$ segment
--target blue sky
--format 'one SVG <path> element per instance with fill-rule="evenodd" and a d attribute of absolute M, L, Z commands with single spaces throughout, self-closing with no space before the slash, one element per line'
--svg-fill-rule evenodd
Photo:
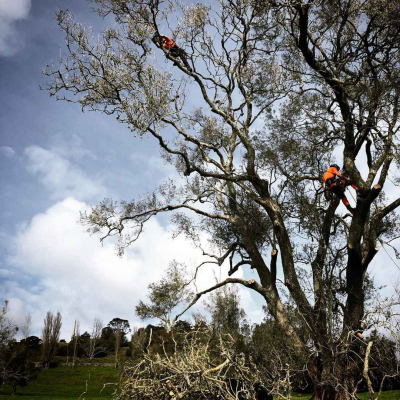
<path fill-rule="evenodd" d="M 109 117 L 96 113 L 82 113 L 79 106 L 56 101 L 38 87 L 47 85 L 42 71 L 51 60 L 57 60 L 65 39 L 56 26 L 55 13 L 59 8 L 71 10 L 77 20 L 100 29 L 107 23 L 90 11 L 89 3 L 81 0 L 7 0 L 0 3 L 0 174 L 1 180 L 0 205 L 0 298 L 10 300 L 10 313 L 18 325 L 29 312 L 33 319 L 32 334 L 39 335 L 46 311 L 61 311 L 64 323 L 62 337 L 69 339 L 75 317 L 80 320 L 83 331 L 89 328 L 93 318 L 100 317 L 105 324 L 114 317 L 127 318 L 133 327 L 143 325 L 134 315 L 134 308 L 139 299 L 144 299 L 148 283 L 160 278 L 162 272 L 173 259 L 195 267 L 200 259 L 200 252 L 182 238 L 172 240 L 170 223 L 166 217 L 158 217 L 150 222 L 144 234 L 121 259 L 116 256 L 113 243 L 107 242 L 101 247 L 97 237 L 87 235 L 78 223 L 79 212 L 99 202 L 104 196 L 127 200 L 152 191 L 164 178 L 177 176 L 171 166 L 164 165 L 156 143 L 149 139 L 138 139 L 124 126 Z M 400 273 L 383 251 L 372 264 L 372 271 L 379 285 L 388 285 L 389 291 Z M 241 290 L 243 305 L 252 322 L 259 322 L 263 316 L 259 295 Z M 205 288 L 212 283 L 214 272 L 210 268 L 200 277 L 199 288 Z M 238 274 L 249 279 L 255 276 L 246 271 Z M 227 267 L 223 267 L 222 278 L 226 275 Z"/>

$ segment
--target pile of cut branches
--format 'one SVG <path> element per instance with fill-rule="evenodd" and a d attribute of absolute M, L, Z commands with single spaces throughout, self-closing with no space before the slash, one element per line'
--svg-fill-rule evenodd
<path fill-rule="evenodd" d="M 163 342 L 164 354 L 144 352 L 141 359 L 126 365 L 123 375 L 123 382 L 119 399 L 194 399 L 225 399 L 229 400 L 240 399 L 256 399 L 258 391 L 265 390 L 260 373 L 251 359 L 246 360 L 244 353 L 238 353 L 235 348 L 235 341 L 229 334 L 216 337 L 206 328 L 173 335 L 175 350 L 172 355 L 168 355 Z"/>

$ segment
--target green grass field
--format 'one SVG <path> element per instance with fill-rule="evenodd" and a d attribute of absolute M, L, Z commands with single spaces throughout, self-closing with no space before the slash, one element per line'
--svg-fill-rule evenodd
<path fill-rule="evenodd" d="M 379 400 L 399 400 L 400 398 L 400 390 L 396 390 L 394 391 L 390 391 L 382 392 L 381 397 L 380 395 Z M 357 395 L 363 400 L 368 400 L 369 398 L 368 393 L 361 393 Z M 377 394 L 377 392 L 375 395 L 376 398 Z"/>
<path fill-rule="evenodd" d="M 0 400 L 9 400 L 19 398 L 22 400 L 68 400 L 81 398 L 81 400 L 111 399 L 116 386 L 112 385 L 108 385 L 103 389 L 104 384 L 110 383 L 114 384 L 118 383 L 119 377 L 119 372 L 112 367 L 101 367 L 79 366 L 74 369 L 64 366 L 57 367 L 41 371 L 38 377 L 30 383 L 27 387 L 19 388 L 17 396 L 11 396 L 11 389 L 8 385 L 0 386 Z M 381 394 L 380 400 L 400 400 L 400 391 L 388 391 Z M 303 394 L 301 398 L 294 394 L 292 400 L 309 400 L 310 395 Z M 362 393 L 358 396 L 364 400 L 368 400 L 368 393 Z M 86 380 L 88 380 L 88 388 L 87 393 L 83 394 L 86 390 Z"/>
<path fill-rule="evenodd" d="M 380 395 L 379 400 L 400 400 L 400 390 L 395 390 L 397 391 L 390 391 L 382 392 L 381 397 Z M 311 396 L 310 394 L 302 394 L 302 397 L 298 397 L 296 392 L 292 395 L 292 400 L 308 400 L 312 397 Z M 358 396 L 363 400 L 369 400 L 369 396 L 368 393 L 358 393 Z M 274 398 L 274 400 L 279 400 L 276 398 Z M 378 395 L 376 394 L 375 398 Z"/>
<path fill-rule="evenodd" d="M 108 356 L 100 358 L 95 358 L 92 363 L 98 364 L 102 364 L 106 363 L 113 364 L 115 363 L 115 356 L 113 355 L 108 355 Z M 66 363 L 67 359 L 67 357 L 61 356 L 55 356 L 53 359 L 54 362 L 61 363 Z M 80 361 L 81 362 L 83 363 L 88 362 L 84 359 L 79 359 L 78 362 L 78 365 Z M 123 354 L 121 354 L 120 358 L 119 356 L 120 361 L 124 360 Z M 71 358 L 69 360 L 71 363 Z"/>
<path fill-rule="evenodd" d="M 105 383 L 117 383 L 119 379 L 118 371 L 111 367 L 97 367 L 83 366 L 72 369 L 68 367 L 61 366 L 59 367 L 41 371 L 37 379 L 31 381 L 27 387 L 18 388 L 18 396 L 11 396 L 11 389 L 8 385 L 0 386 L 0 400 L 7 399 L 16 398 L 38 400 L 44 400 L 51 399 L 55 400 L 76 399 L 86 390 L 86 380 L 88 380 L 88 388 L 87 393 L 82 396 L 81 399 L 112 399 L 112 394 L 116 386 L 107 386 L 102 390 Z"/>
<path fill-rule="evenodd" d="M 112 354 L 107 355 L 107 356 L 99 358 L 95 358 L 93 359 L 93 363 L 98 364 L 102 364 L 106 363 L 113 364 L 115 363 L 115 356 L 116 355 Z M 127 359 L 125 356 L 126 352 L 128 349 L 128 347 L 124 347 L 119 350 L 119 355 L 118 357 L 120 362 L 122 362 Z M 67 361 L 67 357 L 65 356 L 58 356 L 56 355 L 53 359 L 54 362 L 61 363 L 66 363 Z M 82 358 L 83 359 L 78 359 L 78 362 L 84 363 L 88 362 L 86 359 Z M 69 361 L 71 361 L 71 357 L 70 356 Z M 40 361 L 40 358 L 37 360 L 35 361 Z M 66 345 L 64 344 L 62 343 L 62 345 Z"/>

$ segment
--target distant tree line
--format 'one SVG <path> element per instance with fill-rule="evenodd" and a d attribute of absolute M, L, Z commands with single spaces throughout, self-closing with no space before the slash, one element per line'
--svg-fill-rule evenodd
<path fill-rule="evenodd" d="M 5 300 L 0 311 L 0 384 L 7 383 L 12 387 L 13 394 L 17 394 L 17 388 L 28 384 L 30 380 L 36 378 L 41 368 L 52 368 L 57 366 L 61 360 L 73 368 L 82 362 L 91 364 L 94 359 L 111 355 L 115 356 L 115 368 L 119 368 L 121 348 L 126 348 L 131 354 L 130 343 L 127 334 L 131 331 L 129 321 L 119 318 L 114 318 L 105 327 L 100 318 L 94 318 L 90 332 L 80 333 L 79 321 L 75 321 L 73 333 L 69 342 L 60 338 L 62 323 L 62 317 L 60 311 L 55 314 L 48 310 L 44 319 L 41 337 L 31 335 L 32 318 L 28 314 L 22 326 L 18 327 L 8 315 L 9 309 L 9 302 Z M 18 343 L 16 336 L 18 332 L 22 332 L 22 338 Z"/>

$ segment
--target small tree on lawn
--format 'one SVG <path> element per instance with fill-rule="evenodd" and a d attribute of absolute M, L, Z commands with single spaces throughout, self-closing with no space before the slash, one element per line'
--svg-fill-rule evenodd
<path fill-rule="evenodd" d="M 112 330 L 114 338 L 115 361 L 115 368 L 119 368 L 119 350 L 122 342 L 126 341 L 125 335 L 131 331 L 129 322 L 126 320 L 118 318 L 115 318 L 109 322 L 108 327 Z"/>

